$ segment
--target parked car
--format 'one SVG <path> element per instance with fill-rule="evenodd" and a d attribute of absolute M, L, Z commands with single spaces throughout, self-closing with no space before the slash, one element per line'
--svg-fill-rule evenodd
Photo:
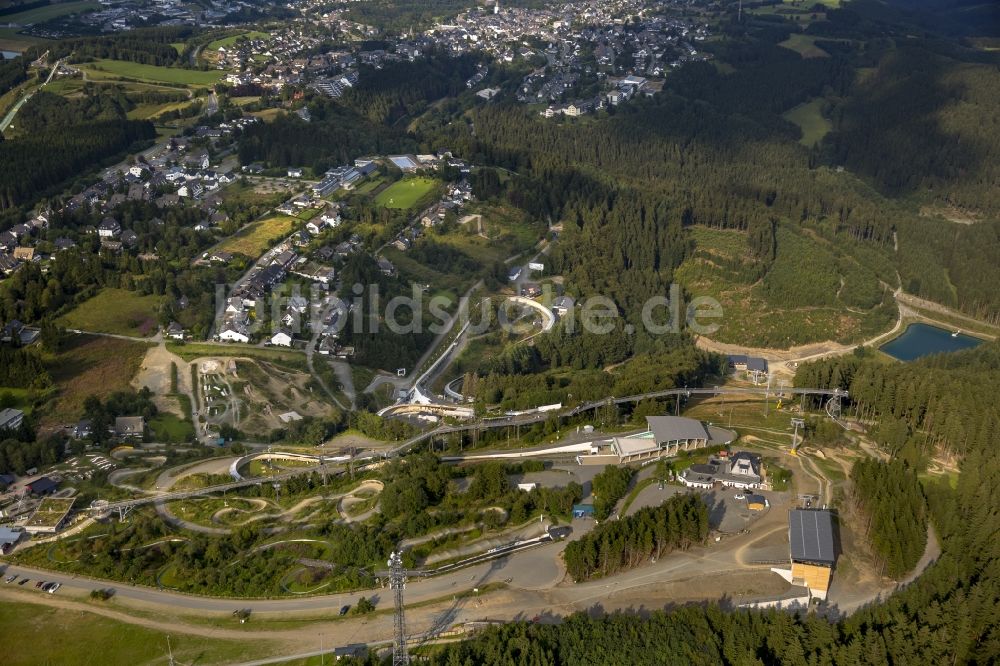
<path fill-rule="evenodd" d="M 346 615 L 349 611 L 351 607 L 350 605 L 345 605 L 341 607 L 339 614 L 342 616 Z"/>
<path fill-rule="evenodd" d="M 18 585 L 23 585 L 29 582 L 31 580 L 28 578 L 24 578 L 18 582 Z"/>
<path fill-rule="evenodd" d="M 16 580 L 17 576 L 18 575 L 10 575 L 5 579 L 5 583 L 9 584 Z"/>
<path fill-rule="evenodd" d="M 41 581 L 36 582 L 35 588 L 37 589 L 42 587 L 47 582 L 39 580 Z"/>
<path fill-rule="evenodd" d="M 51 584 L 51 585 L 47 591 L 51 594 L 53 594 L 61 587 L 61 583 L 56 582 L 56 583 Z"/>
<path fill-rule="evenodd" d="M 745 495 L 742 493 L 738 493 L 734 495 L 734 499 L 738 500 L 742 500 L 745 499 Z"/>

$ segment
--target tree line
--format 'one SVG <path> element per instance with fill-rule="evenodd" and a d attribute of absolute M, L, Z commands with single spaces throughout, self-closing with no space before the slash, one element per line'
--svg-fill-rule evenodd
<path fill-rule="evenodd" d="M 675 495 L 656 507 L 644 507 L 632 515 L 604 522 L 582 537 L 568 544 L 563 554 L 568 573 L 576 582 L 607 576 L 636 567 L 651 558 L 656 559 L 676 549 L 684 549 L 702 542 L 707 538 L 709 529 L 708 510 L 700 495 L 689 493 Z"/>

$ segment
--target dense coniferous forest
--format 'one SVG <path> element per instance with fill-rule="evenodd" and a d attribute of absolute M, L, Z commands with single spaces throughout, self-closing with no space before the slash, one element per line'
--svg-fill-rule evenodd
<path fill-rule="evenodd" d="M 104 92 L 77 100 L 69 100 L 43 91 L 37 93 L 27 102 L 19 115 L 18 134 L 0 143 L 0 211 L 37 200 L 45 192 L 59 185 L 72 175 L 88 170 L 110 157 L 155 137 L 155 130 L 149 121 L 128 120 L 122 100 L 116 98 L 113 92 Z"/>
<path fill-rule="evenodd" d="M 171 43 L 182 42 L 193 34 L 194 29 L 188 26 L 137 29 L 110 35 L 97 36 L 61 41 L 51 47 L 50 58 L 56 59 L 72 55 L 73 61 L 80 62 L 95 58 L 129 61 L 149 65 L 166 66 L 183 63 L 181 57 Z"/>
<path fill-rule="evenodd" d="M 43 388 L 51 382 L 49 375 L 38 356 L 25 350 L 0 345 L 0 386 L 12 388 Z"/>
<path fill-rule="evenodd" d="M 331 167 L 352 162 L 358 155 L 406 152 L 415 149 L 415 143 L 401 131 L 374 123 L 353 111 L 328 99 L 316 97 L 309 104 L 311 120 L 308 124 L 293 114 L 280 114 L 273 122 L 253 124 L 245 130 L 239 142 L 239 156 L 244 165 L 259 160 L 273 166 L 307 165 L 316 173 L 322 173 Z"/>
<path fill-rule="evenodd" d="M 680 494 L 673 496 L 657 507 L 644 507 L 631 516 L 603 522 L 584 536 L 567 544 L 564 554 L 567 571 L 576 582 L 606 576 L 635 567 L 651 558 L 656 559 L 676 549 L 683 549 L 702 543 L 709 534 L 708 509 L 698 494 Z"/>
<path fill-rule="evenodd" d="M 927 516 L 925 499 L 916 474 L 900 459 L 888 463 L 868 458 L 855 462 L 850 477 L 852 483 L 851 500 L 867 521 L 865 533 L 876 556 L 876 568 L 885 575 L 898 579 L 913 569 L 924 551 L 927 538 Z"/>
<path fill-rule="evenodd" d="M 915 463 L 924 460 L 937 449 L 962 458 L 974 451 L 993 450 L 1000 425 L 1000 403 L 990 388 L 1000 382 L 1000 347 L 993 343 L 982 345 L 972 350 L 932 356 L 913 362 L 888 365 L 870 354 L 844 356 L 803 364 L 796 374 L 796 385 L 847 389 L 850 394 L 850 413 L 873 426 L 875 439 L 887 452 Z"/>
<path fill-rule="evenodd" d="M 347 106 L 376 123 L 393 124 L 401 118 L 423 111 L 429 103 L 445 97 L 453 97 L 466 89 L 465 82 L 476 70 L 476 58 L 469 56 L 453 58 L 444 53 L 429 53 L 418 61 L 389 63 L 380 71 L 362 68 L 358 84 L 345 91 L 342 101 Z"/>
<path fill-rule="evenodd" d="M 608 466 L 600 473 L 594 477 L 592 484 L 592 493 L 594 497 L 594 515 L 597 520 L 602 521 L 609 517 L 620 499 L 626 494 L 635 471 L 628 466 Z"/>

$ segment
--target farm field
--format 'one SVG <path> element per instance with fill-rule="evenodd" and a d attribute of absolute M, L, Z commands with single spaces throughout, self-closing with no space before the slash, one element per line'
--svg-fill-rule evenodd
<path fill-rule="evenodd" d="M 34 45 L 47 43 L 51 40 L 48 40 L 29 35 L 20 34 L 17 28 L 0 28 L 0 50 L 7 50 L 20 52 Z"/>
<path fill-rule="evenodd" d="M 274 241 L 290 234 L 299 220 L 293 217 L 278 215 L 254 222 L 221 243 L 217 249 L 240 254 L 255 259 L 261 255 L 272 245 Z"/>
<path fill-rule="evenodd" d="M 63 16 L 90 10 L 100 9 L 100 3 L 92 0 L 77 0 L 79 1 L 57 3 L 43 6 L 17 13 L 8 15 L 3 18 L 4 23 L 10 23 L 24 25 L 42 23 Z"/>
<path fill-rule="evenodd" d="M 223 78 L 224 72 L 218 71 L 204 71 L 158 66 L 122 61 L 103 59 L 98 59 L 85 68 L 91 78 L 120 77 L 158 82 L 196 86 L 208 86 L 214 84 Z"/>
<path fill-rule="evenodd" d="M 130 382 L 137 373 L 148 349 L 148 344 L 106 337 L 77 335 L 69 338 L 66 350 L 46 361 L 57 393 L 51 409 L 46 409 L 45 421 L 51 424 L 62 424 L 79 418 L 85 398 L 93 394 L 102 399 L 113 392 L 131 390 Z"/>
<path fill-rule="evenodd" d="M 385 189 L 375 197 L 375 204 L 389 208 L 404 209 L 413 208 L 436 188 L 439 182 L 433 178 L 421 177 L 412 177 L 400 180 Z"/>
<path fill-rule="evenodd" d="M 821 111 L 823 103 L 822 98 L 817 98 L 793 108 L 785 113 L 783 117 L 799 126 L 802 132 L 800 143 L 807 147 L 811 147 L 820 141 L 832 128 L 832 123 L 823 116 Z"/>
<path fill-rule="evenodd" d="M 69 665 L 94 663 L 145 664 L 164 662 L 167 649 L 166 632 L 116 620 L 88 612 L 7 599 L 0 606 L 0 625 L 5 628 L 5 665 L 14 666 L 44 663 Z M 180 663 L 229 663 L 241 661 L 269 653 L 263 641 L 209 639 L 172 632 L 170 637 L 172 653 Z M 100 658 L 95 661 L 92 654 L 80 647 L 87 644 L 100 645 Z"/>
<path fill-rule="evenodd" d="M 68 328 L 94 332 L 133 336 L 149 336 L 155 333 L 157 326 L 156 314 L 161 298 L 155 295 L 143 295 L 120 289 L 106 288 L 95 296 L 80 304 L 61 319 L 60 323 Z"/>

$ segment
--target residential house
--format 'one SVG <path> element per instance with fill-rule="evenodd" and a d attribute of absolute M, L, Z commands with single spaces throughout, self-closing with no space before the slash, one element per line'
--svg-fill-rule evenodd
<path fill-rule="evenodd" d="M 166 335 L 171 338 L 177 340 L 185 340 L 185 330 L 178 322 L 171 322 L 166 331 Z"/>
<path fill-rule="evenodd" d="M 19 267 L 21 262 L 11 255 L 4 253 L 0 253 L 0 273 L 6 275 L 10 275 Z"/>
<path fill-rule="evenodd" d="M 287 329 L 281 327 L 271 338 L 271 344 L 278 346 L 291 347 L 293 338 L 291 332 Z"/>
<path fill-rule="evenodd" d="M 105 217 L 98 227 L 98 233 L 101 238 L 115 238 L 120 234 L 122 229 L 120 223 L 112 217 Z"/>
<path fill-rule="evenodd" d="M 246 325 L 234 320 L 227 320 L 220 331 L 218 338 L 223 341 L 245 343 L 249 343 L 250 339 Z"/>
<path fill-rule="evenodd" d="M 126 416 L 124 417 L 117 417 L 115 421 L 115 435 L 121 438 L 126 438 L 139 439 L 143 437 L 145 432 L 145 419 L 141 416 Z"/>
<path fill-rule="evenodd" d="M 19 410 L 11 408 L 6 408 L 0 411 L 0 430 L 14 430 L 20 427 L 23 422 L 24 417 L 24 413 Z"/>

